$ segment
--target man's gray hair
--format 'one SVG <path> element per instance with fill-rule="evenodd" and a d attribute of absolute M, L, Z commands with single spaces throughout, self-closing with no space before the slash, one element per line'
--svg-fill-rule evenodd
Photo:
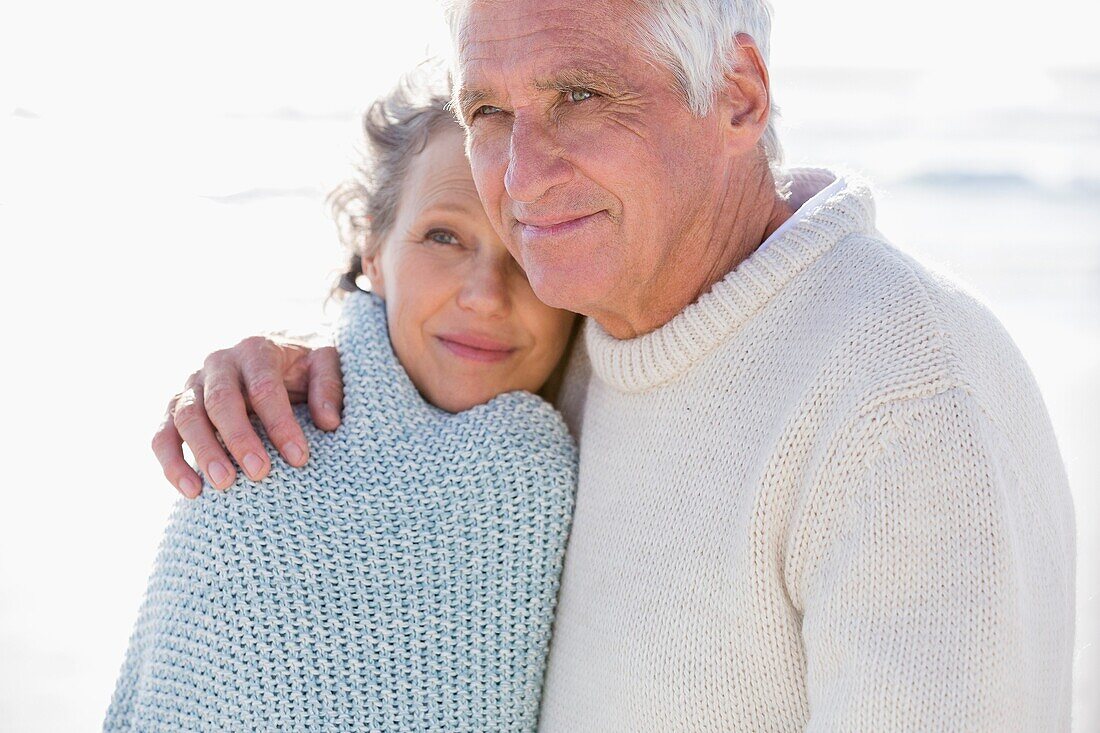
<path fill-rule="evenodd" d="M 724 79 L 735 67 L 739 59 L 736 36 L 745 33 L 753 39 L 765 64 L 769 64 L 771 24 L 771 8 L 768 0 L 635 0 L 647 12 L 643 12 L 637 23 L 641 37 L 653 56 L 672 71 L 685 95 L 685 101 L 694 114 L 701 116 L 709 113 Z M 779 108 L 771 102 L 767 126 L 760 143 L 771 167 L 779 168 L 782 162 L 782 150 L 776 130 Z"/>
<path fill-rule="evenodd" d="M 672 71 L 684 94 L 686 105 L 698 117 L 709 113 L 725 77 L 736 65 L 739 59 L 736 36 L 745 33 L 753 39 L 765 64 L 769 64 L 771 23 L 771 7 L 768 0 L 634 0 L 640 10 L 635 25 L 643 46 L 654 60 Z M 772 169 L 779 169 L 782 163 L 782 150 L 776 129 L 779 109 L 772 101 L 767 126 L 761 141 L 764 153 Z M 443 0 L 443 6 L 452 34 L 458 32 L 461 13 L 471 0 Z"/>

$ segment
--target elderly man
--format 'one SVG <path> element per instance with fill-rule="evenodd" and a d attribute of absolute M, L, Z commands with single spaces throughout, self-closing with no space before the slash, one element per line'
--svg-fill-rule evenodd
<path fill-rule="evenodd" d="M 581 441 L 580 480 L 545 685 L 540 728 L 549 731 L 705 731 L 1066 730 L 1069 723 L 1073 626 L 1074 518 L 1059 451 L 1034 381 L 1009 337 L 983 306 L 893 248 L 876 230 L 872 194 L 863 182 L 817 170 L 780 171 L 767 67 L 770 16 L 764 0 L 472 0 L 449 9 L 456 44 L 455 93 L 476 184 L 491 219 L 545 303 L 588 315 L 582 348 L 573 357 L 561 402 Z M 290 461 L 300 466 L 307 451 L 276 382 L 309 397 L 321 424 L 335 426 L 339 373 L 333 353 L 255 338 L 213 360 L 191 383 L 220 396 L 208 412 L 238 461 L 261 448 L 243 413 L 247 396 Z M 170 480 L 189 478 L 171 415 L 154 443 Z M 202 463 L 220 460 L 208 422 L 188 418 Z"/>

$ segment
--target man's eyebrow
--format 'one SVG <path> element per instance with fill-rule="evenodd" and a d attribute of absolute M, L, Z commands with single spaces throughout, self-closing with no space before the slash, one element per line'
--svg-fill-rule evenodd
<path fill-rule="evenodd" d="M 536 89 L 547 91 L 564 91 L 579 88 L 586 88 L 610 94 L 616 94 L 626 85 L 621 77 L 610 69 L 601 68 L 597 69 L 573 67 L 557 70 L 550 75 L 536 80 L 535 85 Z"/>
<path fill-rule="evenodd" d="M 457 113 L 462 116 L 467 116 L 485 100 L 491 97 L 491 93 L 487 90 L 462 87 L 457 90 L 453 96 L 452 103 Z"/>
<path fill-rule="evenodd" d="M 578 88 L 588 88 L 605 94 L 614 95 L 620 93 L 626 85 L 625 81 L 617 74 L 609 69 L 596 69 L 573 67 L 558 70 L 549 75 L 535 80 L 534 87 L 540 91 L 566 91 Z M 468 116 L 479 106 L 495 96 L 490 90 L 476 88 L 460 87 L 454 94 L 452 104 L 460 115 Z"/>

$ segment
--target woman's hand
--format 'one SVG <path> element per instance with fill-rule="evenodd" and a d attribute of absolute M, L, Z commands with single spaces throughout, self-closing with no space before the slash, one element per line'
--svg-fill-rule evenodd
<path fill-rule="evenodd" d="M 152 448 L 168 480 L 186 497 L 195 498 L 201 493 L 202 481 L 183 457 L 182 445 L 185 441 L 211 484 L 222 491 L 234 483 L 237 471 L 227 456 L 226 449 L 250 479 L 260 480 L 270 471 L 270 459 L 247 414 L 254 411 L 283 458 L 293 466 L 303 466 L 308 459 L 308 445 L 290 406 L 307 400 L 315 425 L 330 432 L 339 426 L 343 400 L 342 378 L 337 350 L 331 346 L 314 348 L 301 341 L 273 335 L 249 337 L 231 348 L 216 351 L 205 359 L 202 369 L 189 376 L 184 389 L 170 400 L 162 425 L 153 437 Z"/>

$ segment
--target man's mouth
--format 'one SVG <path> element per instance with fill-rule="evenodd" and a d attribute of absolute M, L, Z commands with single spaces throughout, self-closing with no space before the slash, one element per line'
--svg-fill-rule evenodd
<path fill-rule="evenodd" d="M 557 236 L 563 235 L 577 230 L 594 221 L 603 212 L 599 211 L 591 214 L 571 215 L 548 217 L 528 217 L 515 219 L 521 228 L 523 236 L 530 238 Z"/>

